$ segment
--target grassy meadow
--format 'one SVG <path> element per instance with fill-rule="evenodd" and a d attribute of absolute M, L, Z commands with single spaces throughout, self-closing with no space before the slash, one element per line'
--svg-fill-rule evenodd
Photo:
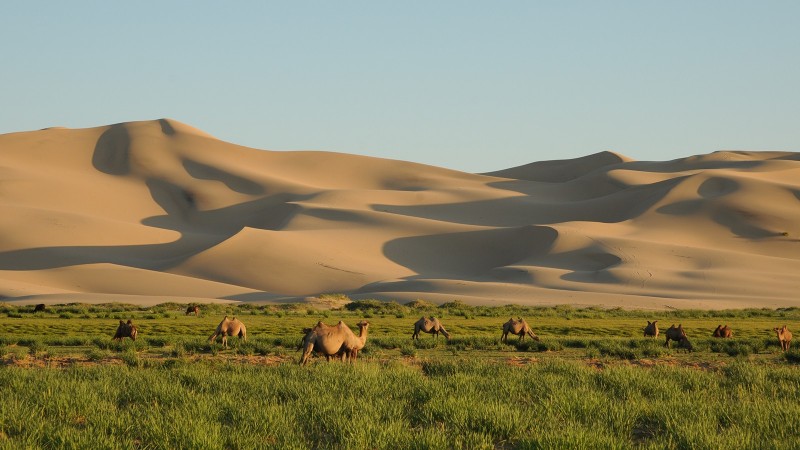
<path fill-rule="evenodd" d="M 338 310 L 315 310 L 302 305 L 201 305 L 200 317 L 185 316 L 185 305 L 165 304 L 147 308 L 121 304 L 52 306 L 34 314 L 32 306 L 0 305 L 0 448 L 353 448 L 437 449 L 442 448 L 798 448 L 800 437 L 800 352 L 782 353 L 772 328 L 788 323 L 790 330 L 800 326 L 800 309 L 653 312 L 567 307 L 470 307 L 455 301 L 438 307 L 421 301 L 406 305 L 361 300 Z M 332 325 L 341 319 L 352 327 L 363 317 L 370 321 L 369 338 L 355 366 L 316 358 L 307 367 L 298 366 L 301 330 L 321 320 Z M 682 324 L 696 351 L 664 347 L 664 340 L 642 337 L 645 321 L 657 319 L 662 333 L 673 323 Z M 229 338 L 229 350 L 207 340 L 225 314 L 238 317 L 248 326 L 247 343 Z M 542 340 L 500 343 L 501 325 L 510 317 L 523 316 Z M 425 335 L 412 342 L 413 323 L 422 315 L 437 315 L 453 337 L 449 340 Z M 119 320 L 132 319 L 139 331 L 138 341 L 111 342 Z M 710 337 L 718 324 L 731 325 L 735 337 L 725 340 Z"/>

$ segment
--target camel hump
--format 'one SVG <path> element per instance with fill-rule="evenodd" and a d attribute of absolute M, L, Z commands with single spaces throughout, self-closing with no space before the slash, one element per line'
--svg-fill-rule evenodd
<path fill-rule="evenodd" d="M 119 324 L 122 325 L 125 323 L 121 320 L 119 320 Z"/>

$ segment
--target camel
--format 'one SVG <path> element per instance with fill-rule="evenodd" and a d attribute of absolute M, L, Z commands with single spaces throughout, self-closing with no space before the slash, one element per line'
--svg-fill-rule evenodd
<path fill-rule="evenodd" d="M 134 341 L 136 340 L 138 333 L 137 326 L 133 325 L 130 319 L 126 323 L 121 320 L 120 319 L 119 324 L 115 334 L 112 340 L 116 340 L 121 341 L 126 337 L 130 337 Z"/>
<path fill-rule="evenodd" d="M 726 325 L 723 327 L 722 325 L 718 325 L 718 326 L 714 331 L 712 335 L 713 337 L 718 338 L 731 338 L 732 336 L 732 329 L 730 328 Z"/>
<path fill-rule="evenodd" d="M 414 325 L 414 331 L 412 335 L 412 339 L 419 339 L 419 332 L 421 331 L 432 334 L 436 340 L 440 332 L 449 340 L 450 334 L 445 329 L 437 318 L 430 316 L 428 319 L 423 316 Z"/>
<path fill-rule="evenodd" d="M 659 333 L 659 329 L 657 325 L 657 320 L 652 322 L 648 321 L 647 320 L 648 325 L 644 328 L 644 335 L 645 337 L 650 336 L 654 338 L 654 339 L 658 337 Z"/>
<path fill-rule="evenodd" d="M 788 329 L 786 325 L 782 325 L 784 326 L 780 328 L 775 328 L 773 329 L 776 333 L 782 349 L 785 352 L 789 350 L 792 337 L 792 333 Z"/>
<path fill-rule="evenodd" d="M 191 305 L 187 307 L 187 309 L 185 315 L 188 315 L 194 313 L 195 317 L 199 316 L 200 309 L 199 306 L 195 305 L 191 306 Z"/>
<path fill-rule="evenodd" d="M 239 336 L 240 340 L 246 342 L 246 327 L 241 321 L 236 318 L 229 319 L 227 314 L 220 323 L 213 334 L 209 337 L 209 342 L 215 342 L 217 337 L 221 335 L 222 339 L 223 348 L 227 348 L 227 336 Z"/>
<path fill-rule="evenodd" d="M 360 332 L 359 336 L 355 336 L 351 329 L 340 320 L 336 326 L 330 326 L 325 324 L 320 321 L 317 325 L 308 331 L 303 341 L 303 354 L 300 361 L 300 365 L 305 365 L 308 361 L 311 355 L 312 351 L 325 356 L 328 361 L 332 357 L 341 358 L 344 362 L 349 356 L 350 362 L 354 363 L 357 358 L 358 351 L 364 348 L 367 339 L 369 322 L 365 321 L 358 322 Z"/>
<path fill-rule="evenodd" d="M 363 320 L 356 325 L 359 327 L 359 335 L 357 340 L 353 342 L 349 349 L 348 357 L 351 362 L 355 363 L 359 352 L 365 346 L 368 333 L 369 321 Z"/>
<path fill-rule="evenodd" d="M 519 335 L 519 342 L 523 341 L 526 334 L 530 336 L 533 339 L 538 341 L 539 337 L 533 333 L 530 327 L 524 319 L 520 318 L 517 321 L 510 317 L 509 321 L 502 325 L 502 330 L 501 342 L 507 343 L 508 334 Z"/>
<path fill-rule="evenodd" d="M 693 346 L 689 341 L 684 330 L 683 329 L 681 324 L 676 328 L 673 323 L 670 328 L 665 331 L 666 339 L 665 345 L 668 349 L 670 347 L 669 342 L 670 340 L 674 340 L 678 342 L 680 347 L 682 347 L 689 351 L 693 350 Z"/>
<path fill-rule="evenodd" d="M 46 309 L 46 305 L 44 304 L 36 304 L 33 311 L 34 313 L 39 312 L 44 312 Z"/>

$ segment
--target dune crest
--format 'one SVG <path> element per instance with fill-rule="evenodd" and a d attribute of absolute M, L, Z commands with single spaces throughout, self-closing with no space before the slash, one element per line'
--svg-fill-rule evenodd
<path fill-rule="evenodd" d="M 131 301 L 147 304 L 169 301 L 300 301 L 327 293 L 345 293 L 352 297 L 443 302 L 458 299 L 475 304 L 565 304 L 665 308 L 796 307 L 800 281 L 800 153 L 723 151 L 662 162 L 637 161 L 609 151 L 568 160 L 538 162 L 485 174 L 471 174 L 419 164 L 331 152 L 308 151 L 284 152 L 253 149 L 225 142 L 171 118 L 84 129 L 57 128 L 0 135 L 0 287 L 0 300 L 18 302 Z"/>

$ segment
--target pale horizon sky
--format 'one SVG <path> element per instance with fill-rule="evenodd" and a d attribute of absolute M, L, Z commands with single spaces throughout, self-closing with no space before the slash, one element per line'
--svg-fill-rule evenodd
<path fill-rule="evenodd" d="M 258 2 L 40 2 L 0 2 L 0 134 L 56 126 L 79 128 L 168 117 L 194 126 L 228 142 L 269 150 L 326 150 L 417 162 L 471 172 L 486 172 L 544 160 L 574 158 L 610 149 L 638 160 L 667 160 L 725 149 L 800 151 L 800 1 L 616 1 Z"/>

